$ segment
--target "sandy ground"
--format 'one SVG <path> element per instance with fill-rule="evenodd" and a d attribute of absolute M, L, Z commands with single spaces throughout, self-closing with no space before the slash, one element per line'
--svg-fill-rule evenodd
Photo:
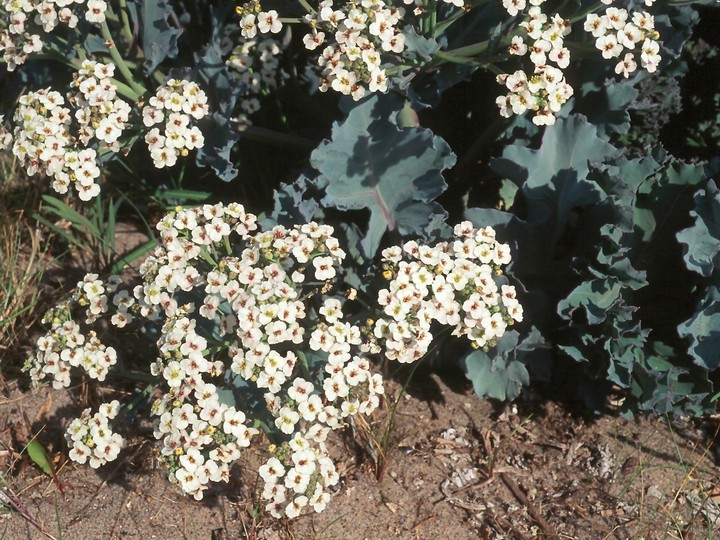
<path fill-rule="evenodd" d="M 558 404 L 527 401 L 507 407 L 477 399 L 461 379 L 444 382 L 435 375 L 418 379 L 401 403 L 385 471 L 380 482 L 363 433 L 349 429 L 335 437 L 333 445 L 342 475 L 341 487 L 324 513 L 305 515 L 294 521 L 278 523 L 255 505 L 256 470 L 262 456 L 248 452 L 228 485 L 220 485 L 200 503 L 184 497 L 168 483 L 154 461 L 152 440 L 141 436 L 131 441 L 120 460 L 99 471 L 67 462 L 61 430 L 82 408 L 83 388 L 56 391 L 48 388 L 33 392 L 21 389 L 15 379 L 6 380 L 0 400 L 0 470 L 6 471 L 4 480 L 51 537 L 68 539 L 156 538 L 161 539 L 354 539 L 589 538 L 720 538 L 720 470 L 714 461 L 717 423 L 710 419 L 703 423 L 662 418 L 628 421 L 608 416 L 592 420 L 574 417 Z M 20 453 L 28 436 L 43 427 L 38 437 L 53 455 L 65 493 Z M 16 513 L 0 515 L 0 539 L 43 539 L 43 535 Z M 375 418 L 376 430 L 385 425 L 383 412 Z M 399 384 L 389 383 L 390 391 L 399 392 Z"/>

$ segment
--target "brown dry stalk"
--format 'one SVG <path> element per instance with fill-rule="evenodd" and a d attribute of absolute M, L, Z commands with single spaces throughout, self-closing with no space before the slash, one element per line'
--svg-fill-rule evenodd
<path fill-rule="evenodd" d="M 501 472 L 497 474 L 519 502 L 523 504 L 526 508 L 531 517 L 535 520 L 540 527 L 547 536 L 547 538 L 555 539 L 559 538 L 552 528 L 537 511 L 530 501 L 515 482 L 510 477 L 508 474 Z"/>

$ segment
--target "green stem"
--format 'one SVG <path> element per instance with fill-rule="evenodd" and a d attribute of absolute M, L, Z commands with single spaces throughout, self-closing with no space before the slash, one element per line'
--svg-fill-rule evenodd
<path fill-rule="evenodd" d="M 395 425 L 395 423 L 397 408 L 415 373 L 425 356 L 416 362 L 415 362 L 397 397 L 392 404 L 380 446 L 383 454 L 381 456 L 382 462 L 380 467 L 376 474 L 379 481 L 382 480 L 387 463 L 387 455 L 390 442 L 390 438 Z"/>
<path fill-rule="evenodd" d="M 129 46 L 133 44 L 134 38 L 133 32 L 130 27 L 130 23 L 127 11 L 127 0 L 119 0 L 120 18 L 122 25 L 122 31 Z"/>
<path fill-rule="evenodd" d="M 136 100 L 142 95 L 146 93 L 146 89 L 140 84 L 136 82 L 134 77 L 127 64 L 118 51 L 106 22 L 103 22 L 101 26 L 101 34 L 105 41 L 110 54 L 114 62 L 128 83 L 135 95 L 133 99 Z"/>
<path fill-rule="evenodd" d="M 309 14 L 315 14 L 317 11 L 305 0 L 298 0 L 298 1 L 306 10 Z"/>
<path fill-rule="evenodd" d="M 87 59 L 87 56 L 84 50 L 80 45 L 76 43 L 74 47 L 75 50 L 78 57 L 80 61 L 81 62 Z"/>
<path fill-rule="evenodd" d="M 316 142 L 308 139 L 285 133 L 279 132 L 264 128 L 248 125 L 243 125 L 238 128 L 238 132 L 243 136 L 256 141 L 273 144 L 292 146 L 304 149 L 312 149 L 316 147 Z"/>
<path fill-rule="evenodd" d="M 440 23 L 435 26 L 433 33 L 433 37 L 437 37 L 443 34 L 449 27 L 466 14 L 465 10 L 459 10 L 451 16 L 444 20 Z"/>
<path fill-rule="evenodd" d="M 477 65 L 478 61 L 471 57 L 461 56 L 442 51 L 437 51 L 433 56 L 437 59 L 441 60 L 444 62 L 459 64 L 470 65 Z"/>
<path fill-rule="evenodd" d="M 572 24 L 586 18 L 588 14 L 592 13 L 603 6 L 603 3 L 598 2 L 591 7 L 587 10 L 569 19 L 570 23 Z"/>
<path fill-rule="evenodd" d="M 466 3 L 464 8 L 458 8 L 458 10 L 445 20 L 435 26 L 435 30 L 432 37 L 437 37 L 447 30 L 451 25 L 455 23 L 465 15 L 475 8 L 487 3 L 491 0 L 475 0 L 474 2 Z"/>
<path fill-rule="evenodd" d="M 138 97 L 139 97 L 135 91 L 127 85 L 113 78 L 111 81 L 116 87 L 118 94 L 129 99 L 133 101 L 137 101 Z"/>
<path fill-rule="evenodd" d="M 218 264 L 217 263 L 206 249 L 201 249 L 200 254 L 201 257 L 209 264 L 214 268 L 218 266 Z"/>
<path fill-rule="evenodd" d="M 427 34 L 431 36 L 435 36 L 435 31 L 437 20 L 437 4 L 436 0 L 429 0 L 428 6 L 430 13 L 428 20 Z"/>

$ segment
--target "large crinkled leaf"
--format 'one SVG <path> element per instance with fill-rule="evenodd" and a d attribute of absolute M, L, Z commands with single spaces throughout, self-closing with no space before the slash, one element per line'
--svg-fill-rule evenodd
<path fill-rule="evenodd" d="M 518 333 L 514 331 L 509 331 L 499 341 L 494 356 L 482 350 L 475 350 L 469 353 L 460 360 L 461 366 L 469 380 L 472 382 L 475 393 L 480 397 L 489 397 L 501 400 L 512 400 L 518 396 L 523 386 L 529 384 L 529 374 L 524 363 L 514 358 L 514 351 L 518 344 Z"/>
<path fill-rule="evenodd" d="M 698 366 L 711 370 L 715 370 L 720 367 L 720 289 L 714 285 L 709 287 L 706 295 L 691 318 L 678 326 L 678 335 L 689 338 L 691 344 L 688 352 Z"/>
<path fill-rule="evenodd" d="M 230 181 L 237 176 L 238 171 L 231 161 L 231 152 L 240 138 L 236 123 L 232 119 L 238 97 L 244 90 L 244 86 L 231 76 L 219 48 L 219 44 L 225 27 L 223 23 L 229 11 L 229 6 L 221 6 L 212 10 L 213 31 L 214 41 L 195 55 L 197 74 L 201 85 L 208 95 L 211 112 L 211 122 L 203 128 L 206 143 L 197 152 L 197 163 L 201 166 L 210 166 L 219 178 L 224 181 Z"/>
<path fill-rule="evenodd" d="M 141 30 L 143 51 L 145 55 L 144 72 L 146 76 L 150 76 L 160 63 L 168 57 L 174 58 L 178 53 L 177 41 L 182 30 L 170 26 L 167 21 L 172 13 L 172 8 L 166 0 L 129 0 L 137 5 L 137 9 L 130 12 L 137 13 L 140 19 L 139 23 Z"/>
<path fill-rule="evenodd" d="M 546 130 L 540 148 L 536 150 L 518 145 L 509 146 L 503 153 L 503 157 L 492 161 L 491 166 L 499 174 L 517 184 L 526 201 L 527 209 L 527 222 L 534 224 L 547 223 L 552 232 L 549 241 L 553 249 L 565 231 L 572 212 L 579 208 L 594 205 L 606 198 L 606 194 L 595 181 L 588 181 L 589 162 L 602 162 L 616 153 L 615 149 L 597 136 L 596 129 L 581 116 L 572 116 L 566 119 L 560 119 Z"/>
<path fill-rule="evenodd" d="M 621 298 L 622 284 L 615 279 L 596 279 L 583 282 L 578 286 L 564 299 L 559 302 L 557 310 L 559 315 L 567 320 L 572 320 L 574 312 L 579 309 L 583 309 L 589 324 L 598 324 L 604 321 L 610 308 Z"/>
<path fill-rule="evenodd" d="M 679 232 L 676 236 L 680 244 L 685 244 L 683 258 L 688 269 L 706 277 L 710 276 L 720 263 L 720 192 L 713 181 L 709 181 L 707 190 L 700 190 L 695 196 L 695 209 L 689 213 L 695 218 L 695 224 Z"/>
<path fill-rule="evenodd" d="M 523 172 L 521 177 L 508 177 L 517 183 L 525 182 L 526 188 L 531 189 L 547 186 L 561 170 L 575 170 L 578 179 L 583 180 L 587 177 L 590 162 L 601 162 L 616 153 L 615 148 L 598 137 L 596 128 L 581 116 L 575 115 L 564 119 L 558 119 L 555 125 L 548 127 L 544 134 L 541 147 L 537 150 L 518 145 L 512 145 L 506 148 L 501 159 L 493 160 L 492 168 L 499 171 L 505 162 L 510 161 Z"/>
<path fill-rule="evenodd" d="M 289 184 L 281 183 L 278 189 L 273 192 L 274 206 L 271 214 L 262 225 L 268 229 L 277 224 L 282 224 L 290 226 L 296 223 L 306 223 L 317 219 L 317 215 L 320 207 L 319 202 L 319 186 L 305 175 L 301 175 L 297 180 Z"/>
<path fill-rule="evenodd" d="M 370 210 L 370 218 L 362 246 L 366 256 L 371 257 L 375 254 L 386 231 L 397 231 L 402 235 L 416 235 L 425 236 L 434 216 L 445 215 L 445 211 L 433 200 L 447 188 L 441 172 L 455 164 L 456 158 L 445 141 L 423 128 L 398 128 L 395 117 L 402 107 L 401 99 L 395 95 L 373 96 L 353 107 L 345 121 L 333 126 L 331 140 L 326 140 L 312 153 L 311 163 L 328 182 L 322 204 L 344 210 Z"/>

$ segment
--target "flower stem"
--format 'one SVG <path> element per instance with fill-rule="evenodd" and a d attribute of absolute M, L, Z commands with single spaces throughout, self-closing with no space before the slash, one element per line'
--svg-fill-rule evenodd
<path fill-rule="evenodd" d="M 315 9 L 305 0 L 298 0 L 298 1 L 306 10 L 309 14 L 314 14 L 316 13 L 316 9 Z"/>
<path fill-rule="evenodd" d="M 130 88 L 135 95 L 132 99 L 136 100 L 142 95 L 146 93 L 146 89 L 140 84 L 136 82 L 134 77 L 127 64 L 117 49 L 109 29 L 106 22 L 103 22 L 101 26 L 101 35 L 106 41 L 106 45 L 114 62 L 128 83 Z"/>
<path fill-rule="evenodd" d="M 237 128 L 238 133 L 249 139 L 271 144 L 292 146 L 304 149 L 312 149 L 316 147 L 316 142 L 311 140 L 286 133 L 283 133 L 268 129 L 250 125 L 242 125 Z"/>

